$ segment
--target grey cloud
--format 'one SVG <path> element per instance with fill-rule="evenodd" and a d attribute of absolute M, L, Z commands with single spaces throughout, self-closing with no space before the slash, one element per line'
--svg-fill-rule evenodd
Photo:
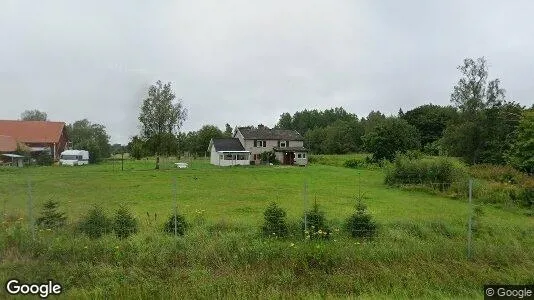
<path fill-rule="evenodd" d="M 466 57 L 486 56 L 490 60 L 490 77 L 500 77 L 510 99 L 530 106 L 534 88 L 530 82 L 534 72 L 534 27 L 529 17 L 534 5 L 529 1 L 365 1 L 160 1 L 156 3 L 128 1 L 92 2 L 53 1 L 41 2 L 7 0 L 0 12 L 0 97 L 2 104 L 0 118 L 17 118 L 23 110 L 35 108 L 45 110 L 50 118 L 70 122 L 84 118 L 106 125 L 114 141 L 124 143 L 138 131 L 138 109 L 149 85 L 159 79 L 172 82 L 177 95 L 189 110 L 189 118 L 184 125 L 184 130 L 195 130 L 208 123 L 223 127 L 227 122 L 233 125 L 262 123 L 273 126 L 280 113 L 312 108 L 322 109 L 340 105 L 362 117 L 374 109 L 393 115 L 401 107 L 405 110 L 424 103 L 448 104 L 451 90 L 458 77 L 456 66 Z"/>

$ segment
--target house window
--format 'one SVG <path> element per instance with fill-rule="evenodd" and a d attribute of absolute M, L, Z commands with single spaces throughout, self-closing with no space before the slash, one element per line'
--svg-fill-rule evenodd
<path fill-rule="evenodd" d="M 280 147 L 289 147 L 289 141 L 280 141 Z"/>
<path fill-rule="evenodd" d="M 265 148 L 266 146 L 266 141 L 264 140 L 255 140 L 254 143 L 254 147 L 261 147 Z"/>
<path fill-rule="evenodd" d="M 221 154 L 219 158 L 221 159 L 219 160 L 224 160 L 224 156 Z"/>
<path fill-rule="evenodd" d="M 298 153 L 297 156 L 297 158 L 300 158 L 305 159 L 306 158 L 306 154 L 304 153 Z"/>

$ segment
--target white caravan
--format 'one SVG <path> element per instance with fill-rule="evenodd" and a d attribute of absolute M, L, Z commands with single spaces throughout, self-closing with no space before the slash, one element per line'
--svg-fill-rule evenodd
<path fill-rule="evenodd" d="M 61 153 L 59 163 L 62 165 L 74 166 L 75 165 L 87 165 L 89 162 L 89 152 L 84 150 L 66 150 Z"/>

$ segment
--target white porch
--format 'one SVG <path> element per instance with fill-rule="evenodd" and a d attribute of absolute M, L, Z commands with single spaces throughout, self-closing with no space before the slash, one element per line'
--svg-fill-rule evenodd
<path fill-rule="evenodd" d="M 212 164 L 223 166 L 246 165 L 250 164 L 250 151 L 217 151 L 217 157 L 214 162 L 212 158 Z"/>

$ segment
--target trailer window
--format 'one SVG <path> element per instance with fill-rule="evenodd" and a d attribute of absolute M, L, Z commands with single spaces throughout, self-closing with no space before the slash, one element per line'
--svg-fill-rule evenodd
<path fill-rule="evenodd" d="M 61 159 L 66 160 L 77 160 L 77 156 L 75 155 L 63 155 L 62 154 Z"/>

